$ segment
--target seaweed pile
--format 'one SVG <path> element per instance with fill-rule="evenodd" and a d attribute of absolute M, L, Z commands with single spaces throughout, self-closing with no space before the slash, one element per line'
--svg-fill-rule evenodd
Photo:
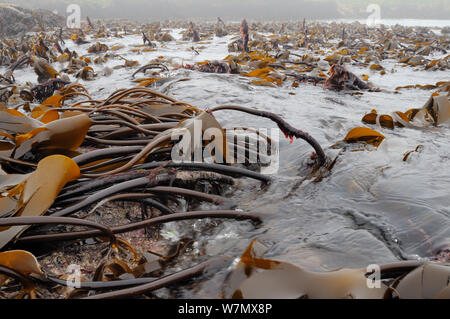
<path fill-rule="evenodd" d="M 325 164 L 325 155 L 319 144 L 309 135 L 292 127 L 275 114 L 236 106 L 223 106 L 204 111 L 146 88 L 120 89 L 103 101 L 93 100 L 80 84 L 72 84 L 45 100 L 31 111 L 31 116 L 27 116 L 13 108 L 1 110 L 2 134 L 2 200 L 0 245 L 3 249 L 9 242 L 13 246 L 55 241 L 77 240 L 95 237 L 104 238 L 109 244 L 104 258 L 95 271 L 94 281 L 102 281 L 108 269 L 112 271 L 113 278 L 119 278 L 125 272 L 136 276 L 148 274 L 140 263 L 133 268 L 120 254 L 120 248 L 131 251 L 131 264 L 139 261 L 137 248 L 116 235 L 176 220 L 206 218 L 224 218 L 260 220 L 258 216 L 233 209 L 236 205 L 218 194 L 225 185 L 233 185 L 233 177 L 244 176 L 268 183 L 271 178 L 247 169 L 230 166 L 229 148 L 235 147 L 233 133 L 222 136 L 227 140 L 221 140 L 218 136 L 203 146 L 201 152 L 210 151 L 212 163 L 178 162 L 171 161 L 174 145 L 172 135 L 177 132 L 190 131 L 194 137 L 195 121 L 201 122 L 203 133 L 212 127 L 222 132 L 222 128 L 212 115 L 215 111 L 231 109 L 269 118 L 275 121 L 286 135 L 306 140 L 317 151 L 315 167 Z M 99 207 L 111 201 L 129 201 L 141 203 L 141 221 L 108 227 L 102 222 L 97 222 L 85 217 L 93 214 Z M 20 250 L 9 250 L 4 254 L 5 266 L 15 266 L 27 259 L 33 268 L 25 269 L 25 274 L 36 273 L 36 262 L 30 254 Z M 37 232 L 32 235 L 22 236 L 30 225 L 60 225 L 83 226 L 94 229 L 85 231 L 72 230 Z M 19 295 L 35 295 L 28 278 L 24 282 L 22 277 L 12 276 L 23 281 L 24 289 Z M 66 100 L 79 94 L 87 98 L 68 107 L 61 107 Z M 203 201 L 224 207 L 221 209 L 195 210 Z M 257 132 L 256 138 L 270 144 L 271 140 Z M 106 284 L 97 287 L 104 289 L 114 287 Z M 47 280 L 60 282 L 47 274 Z M 178 196 L 186 200 L 185 204 L 179 203 Z M 253 147 L 249 152 L 259 152 Z M 127 286 L 134 284 L 133 279 Z"/>
<path fill-rule="evenodd" d="M 450 42 L 447 35 L 437 36 L 425 29 L 400 27 L 369 29 L 357 23 L 343 30 L 343 25 L 298 22 L 225 24 L 220 18 L 215 23 L 169 22 L 138 25 L 122 21 L 87 21 L 80 30 L 59 29 L 2 41 L 1 65 L 7 68 L 1 77 L 0 104 L 0 298 L 116 298 L 123 297 L 158 298 L 153 292 L 189 278 L 207 273 L 211 268 L 224 269 L 233 262 L 229 256 L 207 257 L 204 252 L 196 251 L 194 240 L 185 237 L 169 248 L 159 241 L 161 224 L 201 219 L 214 220 L 205 231 L 226 219 L 242 220 L 256 228 L 263 220 L 264 211 L 256 213 L 244 212 L 232 198 L 244 180 L 253 180 L 252 188 L 263 192 L 276 177 L 261 174 L 261 168 L 268 164 L 260 145 L 269 150 L 276 142 L 259 130 L 239 127 L 225 128 L 214 115 L 220 111 L 233 111 L 271 120 L 292 143 L 294 138 L 304 140 L 314 150 L 302 163 L 301 176 L 286 197 L 293 196 L 304 181 L 320 182 L 330 174 L 335 164 L 347 152 L 374 150 L 386 139 L 384 135 L 369 127 L 355 127 L 339 142 L 324 149 L 313 136 L 295 127 L 273 112 L 232 104 L 199 108 L 165 94 L 172 84 L 190 79 L 172 77 L 173 72 L 223 73 L 249 80 L 249 85 L 279 88 L 287 83 L 293 89 L 306 82 L 323 83 L 324 88 L 358 95 L 382 91 L 368 82 L 368 75 L 357 76 L 345 67 L 350 64 L 386 75 L 382 61 L 396 59 L 403 67 L 421 68 L 431 71 L 449 70 L 449 55 L 431 61 L 424 57 L 434 50 L 446 55 Z M 326 273 L 312 272 L 287 263 L 263 258 L 265 247 L 253 240 L 222 284 L 224 298 L 449 298 L 448 247 L 443 247 L 435 256 L 435 262 L 419 260 L 381 265 L 382 289 L 370 289 L 365 285 L 370 274 L 362 269 L 343 269 Z M 379 115 L 375 109 L 364 116 L 362 122 L 382 128 L 407 128 L 421 129 L 448 123 L 450 116 L 450 82 L 439 82 L 429 86 L 397 87 L 396 91 L 419 88 L 435 90 L 423 107 Z M 231 54 L 221 60 L 208 60 L 189 64 L 161 56 L 141 64 L 127 55 L 125 45 L 108 46 L 101 40 L 138 36 L 144 41 L 129 51 L 137 55 L 156 51 L 175 40 L 167 29 L 182 28 L 182 39 L 192 42 L 192 55 L 200 53 L 212 37 L 232 36 L 228 49 Z M 85 84 L 110 75 L 118 70 L 126 73 L 134 87 L 115 90 L 105 97 L 98 92 L 91 95 Z M 180 154 L 182 140 L 173 138 L 187 133 L 208 135 L 201 143 Z M 30 65 L 37 76 L 37 84 L 17 82 L 13 72 L 26 70 Z M 246 135 L 244 163 L 237 164 L 238 134 Z M 82 265 L 81 280 L 73 285 L 73 275 L 66 270 L 73 264 Z M 65 47 L 66 41 L 86 50 L 86 55 Z M 112 68 L 103 65 L 112 60 L 122 62 Z M 311 53 L 302 55 L 291 52 L 300 48 Z M 205 155 L 203 162 L 195 161 L 198 153 Z M 174 161 L 174 154 L 183 156 L 184 161 Z M 419 148 L 405 155 L 404 162 L 414 152 L 420 152 Z M 258 158 L 257 164 L 250 161 L 249 157 Z M 336 289 L 320 290 L 325 285 Z M 196 133 L 198 122 L 202 130 Z"/>

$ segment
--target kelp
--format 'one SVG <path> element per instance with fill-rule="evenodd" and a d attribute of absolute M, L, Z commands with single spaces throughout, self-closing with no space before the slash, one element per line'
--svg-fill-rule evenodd
<path fill-rule="evenodd" d="M 210 218 L 221 218 L 239 220 L 250 220 L 257 224 L 261 222 L 261 218 L 257 215 L 235 210 L 213 210 L 211 211 L 192 211 L 180 213 L 176 213 L 152 218 L 147 219 L 137 222 L 109 228 L 112 234 L 120 234 L 151 226 L 158 225 L 170 222 L 184 220 Z M 23 237 L 17 240 L 18 243 L 32 243 L 56 241 L 85 239 L 97 236 L 101 236 L 105 234 L 105 232 L 101 230 L 91 230 L 89 231 L 79 231 L 40 235 L 32 235 Z"/>
<path fill-rule="evenodd" d="M 222 264 L 227 261 L 227 258 L 221 257 L 216 257 L 211 260 L 201 263 L 195 266 L 185 270 L 172 274 L 166 276 L 152 282 L 112 292 L 100 294 L 92 296 L 87 297 L 86 299 L 107 299 L 124 297 L 128 297 L 152 291 L 160 288 L 186 279 L 195 276 L 203 274 L 207 270 Z"/>
<path fill-rule="evenodd" d="M 325 272 L 315 272 L 294 265 L 290 263 L 275 260 L 263 259 L 265 248 L 256 238 L 250 244 L 230 273 L 225 284 L 224 298 L 253 299 L 297 299 L 301 298 L 314 299 L 342 298 L 361 299 L 422 298 L 447 298 L 450 287 L 448 280 L 450 273 L 450 266 L 429 262 L 425 263 L 405 261 L 390 264 L 380 265 L 379 287 L 375 286 L 373 272 L 368 272 L 367 268 L 355 269 L 341 269 Z"/>
<path fill-rule="evenodd" d="M 42 269 L 39 263 L 34 255 L 26 251 L 22 250 L 12 250 L 10 251 L 0 252 L 0 265 L 6 267 L 7 267 L 19 272 L 24 275 L 28 275 L 32 274 L 39 275 L 43 275 Z"/>
<path fill-rule="evenodd" d="M 56 149 L 57 150 L 77 150 L 82 143 L 92 123 L 88 116 L 84 114 L 80 114 L 65 118 L 52 121 L 34 129 L 25 134 L 18 135 L 15 137 L 16 147 L 13 152 L 14 158 L 21 158 L 23 155 L 32 150 L 36 152 L 44 148 L 48 150 Z"/>
<path fill-rule="evenodd" d="M 3 223 L 8 229 L 40 225 L 75 225 L 99 228 L 92 230 L 70 230 L 28 235 L 19 233 L 5 237 L 5 244 L 13 239 L 19 244 L 81 240 L 94 237 L 101 238 L 111 236 L 110 244 L 122 239 L 117 235 L 179 220 L 214 218 L 248 219 L 259 223 L 260 218 L 254 214 L 230 210 L 211 210 L 180 212 L 170 203 L 179 198 L 187 200 L 195 207 L 195 202 L 210 202 L 214 205 L 236 205 L 220 196 L 190 189 L 202 179 L 210 183 L 227 181 L 231 185 L 232 179 L 223 176 L 237 177 L 242 176 L 258 179 L 268 184 L 270 178 L 256 172 L 229 165 L 228 148 L 233 146 L 234 141 L 228 135 L 212 114 L 217 111 L 233 110 L 267 118 L 275 122 L 287 138 L 302 138 L 316 150 L 312 155 L 314 176 L 323 176 L 324 172 L 317 170 L 321 167 L 328 171 L 336 161 L 328 161 L 324 151 L 318 142 L 308 134 L 293 127 L 276 114 L 239 106 L 221 106 L 204 111 L 157 92 L 140 87 L 130 89 L 118 90 L 102 101 L 88 99 L 77 103 L 68 108 L 62 108 L 60 104 L 66 92 L 54 97 L 31 112 L 42 121 L 24 120 L 25 124 L 34 125 L 32 130 L 22 129 L 19 135 L 12 126 L 5 134 L 6 139 L 12 137 L 17 149 L 15 153 L 18 161 L 24 154 L 46 152 L 79 151 L 81 146 L 95 148 L 72 157 L 78 172 L 71 178 L 63 181 L 56 191 L 48 191 L 49 195 L 39 214 L 49 214 L 44 217 L 15 214 L 17 207 Z M 115 256 L 110 256 L 99 264 L 93 280 L 105 281 L 113 279 L 116 283 L 98 285 L 99 290 L 133 287 L 120 291 L 96 295 L 92 298 L 118 297 L 139 294 L 159 288 L 172 282 L 171 275 L 161 272 L 162 277 L 145 283 L 138 279 L 129 260 L 119 259 Z M 102 229 L 99 223 L 78 223 L 79 218 L 90 218 L 104 205 L 113 201 L 136 201 L 159 212 L 156 216 L 143 215 L 141 221 Z M 171 151 L 178 143 L 170 137 L 189 132 L 189 142 L 195 145 L 193 139 L 197 133 L 203 135 L 208 130 L 214 131 L 214 139 L 204 141 L 198 146 L 203 155 L 204 149 L 210 149 L 212 163 L 170 162 Z M 349 143 L 359 140 L 367 142 L 381 137 L 368 130 L 367 132 L 353 132 L 344 139 Z M 28 179 L 28 174 L 17 174 L 4 179 L 4 186 L 10 188 Z M 46 113 L 51 111 L 58 113 L 58 118 L 50 118 L 43 123 Z M 6 197 L 4 207 L 12 207 L 16 198 Z M 142 146 L 125 146 L 128 141 L 143 142 Z M 22 163 L 17 164 L 32 170 L 32 162 Z M 200 273 L 187 270 L 180 278 Z M 260 136 L 269 144 L 274 142 L 254 131 L 255 136 Z M 124 141 L 124 146 L 109 147 L 105 146 Z M 192 161 L 197 150 L 193 149 L 187 158 Z M 63 138 L 59 140 L 53 137 L 60 132 Z M 35 171 L 43 171 L 40 161 Z M 14 171 L 12 163 L 7 161 L 10 170 Z M 65 129 L 73 134 L 66 136 Z M 193 175 L 192 171 L 205 172 Z M 52 282 L 62 282 L 55 277 Z M 123 280 L 133 280 L 128 282 L 118 283 Z M 12 112 L 19 117 L 29 118 Z M 200 132 L 196 131 L 201 123 Z"/>
<path fill-rule="evenodd" d="M 366 127 L 355 127 L 348 132 L 344 138 L 344 139 L 330 146 L 330 149 L 340 149 L 340 151 L 329 165 L 329 169 L 330 171 L 336 162 L 336 161 L 344 152 L 348 150 L 353 152 L 356 151 L 375 151 L 379 146 L 385 139 L 385 136 L 379 132 L 373 129 Z M 321 175 L 324 175 L 323 171 Z M 319 177 L 319 182 L 321 179 Z"/>
<path fill-rule="evenodd" d="M 14 297 L 19 298 L 23 298 L 28 296 L 31 298 L 36 298 L 36 285 L 31 276 L 34 278 L 43 278 L 44 276 L 41 266 L 34 255 L 24 250 L 10 250 L 12 251 L 0 252 L 0 283 L 4 283 L 8 281 L 7 277 L 16 279 L 22 283 L 23 287 L 22 291 L 17 293 Z"/>
<path fill-rule="evenodd" d="M 228 140 L 224 129 L 212 114 L 154 91 L 139 87 L 115 92 L 105 100 L 97 101 L 88 98 L 69 107 L 63 107 L 63 102 L 73 87 L 68 88 L 47 99 L 40 105 L 32 109 L 29 116 L 15 110 L 1 111 L 4 142 L 14 146 L 11 152 L 0 159 L 8 171 L 0 175 L 1 197 L 0 242 L 1 248 L 22 244 L 56 241 L 77 240 L 85 238 L 110 238 L 110 249 L 123 246 L 135 249 L 116 235 L 179 220 L 210 218 L 227 218 L 260 222 L 259 216 L 239 211 L 225 209 L 180 212 L 173 208 L 178 198 L 187 199 L 191 208 L 204 201 L 220 207 L 236 207 L 231 201 L 221 196 L 193 189 L 200 181 L 212 184 L 219 183 L 233 184 L 233 178 L 245 176 L 269 183 L 271 178 L 244 168 L 229 166 L 228 148 L 235 142 Z M 157 211 L 158 215 L 150 217 L 143 213 L 143 221 L 110 227 L 85 219 L 93 215 L 103 205 L 116 200 L 123 201 L 136 201 Z M 179 163 L 170 162 L 171 150 L 178 141 L 172 141 L 172 135 L 190 133 L 189 143 L 199 133 L 204 136 L 208 131 L 210 138 L 199 145 L 202 155 L 207 148 L 212 156 L 210 163 L 183 162 Z M 97 268 L 97 280 L 106 280 L 105 272 L 114 272 L 118 281 L 121 274 L 131 274 L 134 266 L 114 253 L 106 258 Z M 82 231 L 76 230 L 22 236 L 30 226 L 36 226 L 57 227 L 83 226 L 95 229 Z M 261 115 L 275 120 L 286 133 L 296 137 L 300 133 L 274 114 Z M 138 138 L 144 142 L 144 147 L 125 146 L 107 147 L 108 143 L 132 141 Z M 36 286 L 35 279 L 21 278 L 27 287 Z M 93 145 L 94 149 L 82 153 L 83 148 Z M 20 275 L 14 276 L 15 268 L 6 274 L 15 278 Z M 191 276 L 200 272 L 187 271 L 186 276 Z M 151 156 L 166 160 L 156 162 Z M 200 133 L 196 132 L 197 125 L 201 125 Z M 120 283 L 117 288 L 125 286 Z M 190 157 L 194 156 L 195 148 Z"/>
<path fill-rule="evenodd" d="M 350 143 L 360 143 L 358 142 L 366 143 L 370 144 L 374 146 L 379 146 L 384 139 L 386 137 L 380 133 L 372 129 L 363 127 L 358 127 L 353 129 L 348 132 L 344 139 L 345 142 Z"/>
<path fill-rule="evenodd" d="M 322 148 L 318 142 L 311 136 L 307 133 L 295 128 L 290 125 L 277 115 L 270 112 L 265 111 L 261 111 L 249 108 L 238 106 L 228 105 L 220 106 L 210 109 L 209 112 L 213 112 L 227 109 L 239 111 L 251 114 L 258 116 L 267 118 L 275 122 L 286 137 L 292 141 L 294 137 L 302 139 L 309 143 L 315 150 L 315 154 L 312 155 L 312 158 L 317 159 L 318 165 L 321 166 L 326 162 L 326 156 Z"/>
<path fill-rule="evenodd" d="M 422 108 L 413 108 L 404 112 L 396 111 L 390 114 L 378 114 L 376 110 L 373 110 L 362 118 L 362 122 L 369 124 L 376 124 L 382 127 L 394 129 L 396 127 L 406 127 L 423 129 L 432 126 L 436 126 L 444 123 L 448 123 L 450 119 L 450 96 L 438 92 L 434 92 L 430 97 Z"/>
<path fill-rule="evenodd" d="M 41 122 L 32 118 L 28 117 L 22 113 L 16 110 L 12 109 L 5 110 L 0 110 L 0 118 L 1 128 L 5 133 L 12 134 L 23 134 L 27 133 L 40 126 Z"/>
<path fill-rule="evenodd" d="M 22 180 L 22 181 L 13 187 L 9 185 L 2 191 L 7 193 L 7 197 L 16 201 L 16 206 L 8 218 L 14 218 L 11 216 L 36 216 L 43 215 L 52 204 L 58 194 L 67 182 L 72 181 L 80 176 L 78 165 L 69 158 L 61 155 L 52 155 L 41 160 L 37 166 L 35 171 Z M 15 227 L 0 228 L 0 248 L 4 246 L 27 228 L 17 226 Z M 2 206 L 2 216 L 9 212 L 4 211 Z"/>

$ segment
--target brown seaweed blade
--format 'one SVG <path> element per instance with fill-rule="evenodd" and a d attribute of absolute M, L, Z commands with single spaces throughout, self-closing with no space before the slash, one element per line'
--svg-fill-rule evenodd
<path fill-rule="evenodd" d="M 450 270 L 448 265 L 432 263 L 423 263 L 416 261 L 406 261 L 383 265 L 380 265 L 380 279 L 395 279 L 389 287 L 385 282 L 380 282 L 380 288 L 369 287 L 366 269 L 342 269 L 326 272 L 314 272 L 306 270 L 289 263 L 261 258 L 264 251 L 257 248 L 260 243 L 255 239 L 241 257 L 240 261 L 230 275 L 226 286 L 228 290 L 228 297 L 257 299 L 272 298 L 371 298 L 377 299 L 397 297 L 404 298 L 438 298 L 447 296 L 450 283 L 448 281 Z"/>
<path fill-rule="evenodd" d="M 23 286 L 22 292 L 17 292 L 16 298 L 23 298 L 27 296 L 34 298 L 36 297 L 35 292 L 36 286 L 32 276 L 35 278 L 43 278 L 44 274 L 35 256 L 27 251 L 21 250 L 10 250 L 12 251 L 0 252 L 0 284 L 3 285 L 2 275 L 19 280 Z"/>
<path fill-rule="evenodd" d="M 20 112 L 15 110 L 8 109 L 0 112 L 0 118 L 1 130 L 13 134 L 22 134 L 27 133 L 38 127 L 42 125 L 40 121 L 34 119 L 26 116 Z"/>
<path fill-rule="evenodd" d="M 16 136 L 16 148 L 14 152 L 14 157 L 19 158 L 32 149 L 76 150 L 83 142 L 86 134 L 92 124 L 92 122 L 87 115 L 83 114 L 75 116 L 53 121 L 29 132 L 27 134 Z"/>
<path fill-rule="evenodd" d="M 38 275 L 43 275 L 42 269 L 35 256 L 30 253 L 30 252 L 22 250 L 9 250 L 11 251 L 0 252 L 0 265 L 10 268 L 25 275 L 35 274 Z"/>
<path fill-rule="evenodd" d="M 445 293 L 448 295 L 448 290 L 450 286 L 449 280 L 450 276 L 450 267 L 442 264 L 432 263 L 427 263 L 413 270 L 396 282 L 393 286 L 394 290 L 394 294 L 400 298 L 415 299 L 421 299 L 438 298 L 443 297 Z"/>
<path fill-rule="evenodd" d="M 68 182 L 78 178 L 80 173 L 77 165 L 70 158 L 60 155 L 52 155 L 40 161 L 35 171 L 24 180 L 8 191 L 8 196 L 18 196 L 17 206 L 14 210 L 14 216 L 38 216 L 44 214 L 54 201 L 59 192 L 64 186 Z M 17 226 L 13 227 L 0 227 L 0 248 L 4 246 L 27 228 L 23 226 Z M 6 220 L 6 218 L 2 218 L 0 221 Z"/>

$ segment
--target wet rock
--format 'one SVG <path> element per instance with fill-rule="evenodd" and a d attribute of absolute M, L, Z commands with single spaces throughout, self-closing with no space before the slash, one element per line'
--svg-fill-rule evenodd
<path fill-rule="evenodd" d="M 369 87 L 365 82 L 360 79 L 354 74 L 350 72 L 344 67 L 336 64 L 331 67 L 330 71 L 330 75 L 327 79 L 324 84 L 324 88 L 328 89 L 337 90 L 349 90 L 368 89 Z"/>
<path fill-rule="evenodd" d="M 168 33 L 161 33 L 156 36 L 156 39 L 161 42 L 168 42 L 175 41 L 175 39 Z"/>
<path fill-rule="evenodd" d="M 210 73 L 232 73 L 233 69 L 226 62 L 222 61 L 216 61 L 218 60 L 214 61 L 208 62 L 204 64 L 189 65 L 188 63 L 185 67 L 185 68 L 195 70 L 197 70 L 201 72 Z"/>
<path fill-rule="evenodd" d="M 108 50 L 108 46 L 99 42 L 96 42 L 96 43 L 89 47 L 88 50 L 89 53 L 95 53 L 106 52 Z"/>
<path fill-rule="evenodd" d="M 50 79 L 42 83 L 35 86 L 31 89 L 32 99 L 35 99 L 41 102 L 53 95 L 55 90 L 59 90 L 71 82 L 66 78 L 63 79 Z M 29 101 L 30 97 L 28 93 L 27 90 L 22 90 L 21 93 L 21 97 Z"/>
<path fill-rule="evenodd" d="M 384 50 L 394 50 L 399 48 L 399 45 L 397 40 L 395 39 L 389 39 L 384 42 Z"/>
<path fill-rule="evenodd" d="M 408 64 L 414 66 L 420 65 L 425 63 L 425 61 L 423 57 L 421 56 L 415 56 L 410 59 L 409 58 Z"/>
<path fill-rule="evenodd" d="M 225 32 L 227 31 L 219 27 L 215 29 L 215 35 L 218 37 L 223 37 L 227 35 L 229 33 Z"/>
<path fill-rule="evenodd" d="M 195 28 L 192 22 L 190 22 L 189 25 L 189 30 L 191 34 L 191 37 L 193 42 L 197 42 L 200 41 L 200 36 L 199 38 L 198 32 Z"/>
<path fill-rule="evenodd" d="M 422 55 L 426 56 L 430 54 L 432 50 L 433 49 L 429 46 L 425 46 L 416 51 L 417 56 L 418 55 Z"/>

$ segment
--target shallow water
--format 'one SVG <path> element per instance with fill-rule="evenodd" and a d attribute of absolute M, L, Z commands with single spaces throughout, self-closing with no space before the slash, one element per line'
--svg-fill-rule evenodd
<path fill-rule="evenodd" d="M 450 153 L 449 126 L 421 130 L 405 128 L 392 130 L 375 128 L 387 137 L 376 151 L 346 152 L 340 156 L 330 175 L 318 183 L 307 182 L 295 187 L 302 178 L 301 169 L 312 150 L 304 141 L 296 140 L 292 145 L 280 134 L 280 166 L 272 184 L 263 190 L 258 183 L 248 180 L 238 180 L 234 192 L 229 194 L 242 210 L 263 214 L 264 223 L 256 228 L 247 222 L 203 220 L 196 222 L 176 222 L 165 225 L 161 233 L 170 241 L 184 237 L 197 238 L 195 254 L 239 256 L 253 238 L 257 237 L 270 248 L 265 256 L 317 270 L 327 270 L 342 267 L 363 267 L 369 264 L 430 257 L 443 245 L 450 245 Z M 172 80 L 187 78 L 191 80 L 172 83 L 165 93 L 177 99 L 202 108 L 226 104 L 237 104 L 271 111 L 279 114 L 292 125 L 309 133 L 318 140 L 330 157 L 337 153 L 328 147 L 343 139 L 350 129 L 363 125 L 361 118 L 373 108 L 382 114 L 422 106 L 430 96 L 430 91 L 411 89 L 393 93 L 395 87 L 411 84 L 431 84 L 449 79 L 449 74 L 441 71 L 435 72 L 417 71 L 410 67 L 402 67 L 394 61 L 383 61 L 387 74 L 383 76 L 361 68 L 349 65 L 349 70 L 358 75 L 369 74 L 369 80 L 384 92 L 366 92 L 359 96 L 325 90 L 320 86 L 302 84 L 297 88 L 292 88 L 290 79 L 279 88 L 252 86 L 248 78 L 235 75 L 209 74 L 181 69 L 169 72 Z M 192 43 L 181 41 L 180 30 L 170 30 L 177 41 L 158 46 L 157 51 L 138 54 L 129 51 L 143 41 L 136 35 L 100 41 L 110 46 L 122 43 L 126 47 L 116 52 L 126 58 L 138 60 L 141 65 L 158 56 L 171 57 L 178 63 L 222 59 L 228 55 L 227 46 L 232 36 L 208 40 L 198 56 L 191 52 Z M 135 69 L 116 69 L 110 77 L 99 76 L 95 81 L 80 81 L 95 98 L 104 98 L 117 89 L 134 86 L 131 76 Z M 258 128 L 271 128 L 276 126 L 268 120 L 233 111 L 223 111 L 214 113 L 224 127 L 243 126 Z M 213 282 L 224 275 L 223 270 L 210 281 L 192 290 L 179 290 L 180 296 L 208 296 L 219 293 Z M 36 75 L 25 69 L 15 72 L 17 81 L 36 81 Z M 67 46 L 81 55 L 87 53 L 88 44 L 77 47 L 68 40 Z M 408 162 L 402 161 L 404 154 L 418 146 L 423 144 L 423 152 L 412 154 Z M 101 66 L 94 65 L 95 72 L 101 73 L 103 67 L 124 64 L 121 60 L 115 59 Z M 303 51 L 292 51 L 299 54 Z"/>

